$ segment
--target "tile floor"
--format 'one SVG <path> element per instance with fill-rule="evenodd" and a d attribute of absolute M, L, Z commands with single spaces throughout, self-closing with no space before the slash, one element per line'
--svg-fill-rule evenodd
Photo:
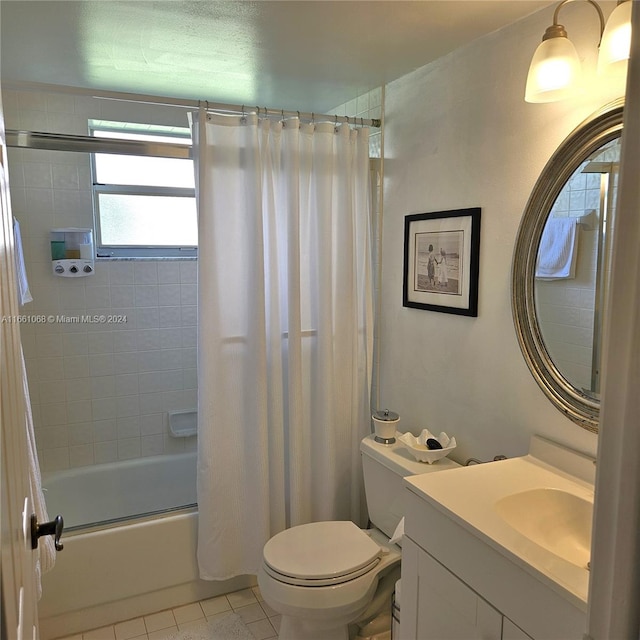
<path fill-rule="evenodd" d="M 194 624 L 224 616 L 233 611 L 240 616 L 257 640 L 267 640 L 276 639 L 279 625 L 279 617 L 262 599 L 258 587 L 254 587 L 206 600 L 178 607 L 67 637 L 62 640 L 165 640 L 170 634 Z"/>

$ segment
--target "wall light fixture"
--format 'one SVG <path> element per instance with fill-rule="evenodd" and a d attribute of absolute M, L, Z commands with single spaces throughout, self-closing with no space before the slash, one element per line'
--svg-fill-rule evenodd
<path fill-rule="evenodd" d="M 558 22 L 558 13 L 565 4 L 576 0 L 563 0 L 555 9 L 552 25 L 547 28 L 541 43 L 536 50 L 531 62 L 526 84 L 525 101 L 533 103 L 555 102 L 566 98 L 573 94 L 581 74 L 581 64 L 575 46 L 568 38 L 566 28 Z M 598 74 L 625 74 L 629 57 L 631 34 L 631 18 L 632 2 L 628 0 L 620 0 L 606 24 L 602 10 L 595 0 L 585 0 L 597 10 L 600 21 L 600 34 L 598 62 Z"/>

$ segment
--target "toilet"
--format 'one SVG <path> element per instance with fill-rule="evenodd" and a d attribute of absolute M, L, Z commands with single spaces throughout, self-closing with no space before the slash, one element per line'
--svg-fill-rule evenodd
<path fill-rule="evenodd" d="M 373 434 L 363 439 L 360 446 L 366 498 L 370 521 L 374 528 L 362 530 L 350 521 L 328 521 L 299 525 L 278 533 L 266 543 L 263 552 L 263 561 L 258 574 L 258 583 L 264 601 L 281 616 L 279 640 L 352 640 L 356 638 L 389 638 L 391 623 L 391 596 L 400 574 L 401 549 L 389 542 L 402 518 L 403 477 L 411 475 L 436 472 L 459 467 L 457 463 L 445 458 L 432 465 L 417 462 L 397 440 L 391 444 L 379 444 Z"/>

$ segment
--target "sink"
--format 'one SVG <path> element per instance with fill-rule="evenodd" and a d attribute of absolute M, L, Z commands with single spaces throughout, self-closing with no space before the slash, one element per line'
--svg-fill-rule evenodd
<path fill-rule="evenodd" d="M 495 504 L 495 509 L 500 517 L 514 529 L 533 542 L 559 557 L 583 569 L 587 567 L 590 557 L 593 503 L 562 489 L 550 488 L 534 488 L 502 497 Z"/>

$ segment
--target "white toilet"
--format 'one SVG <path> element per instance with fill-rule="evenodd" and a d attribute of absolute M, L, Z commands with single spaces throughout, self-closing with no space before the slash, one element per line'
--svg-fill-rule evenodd
<path fill-rule="evenodd" d="M 258 575 L 258 582 L 263 598 L 269 606 L 282 615 L 279 634 L 279 640 L 348 640 L 356 636 L 369 637 L 384 633 L 391 625 L 391 594 L 400 575 L 401 548 L 388 542 L 402 518 L 403 477 L 455 468 L 458 464 L 445 458 L 432 465 L 417 462 L 398 441 L 390 445 L 378 444 L 372 434 L 361 441 L 364 481 L 369 517 L 375 528 L 363 531 L 350 521 L 317 522 L 293 527 L 276 535 L 266 543 L 263 553 L 263 562 Z"/>

